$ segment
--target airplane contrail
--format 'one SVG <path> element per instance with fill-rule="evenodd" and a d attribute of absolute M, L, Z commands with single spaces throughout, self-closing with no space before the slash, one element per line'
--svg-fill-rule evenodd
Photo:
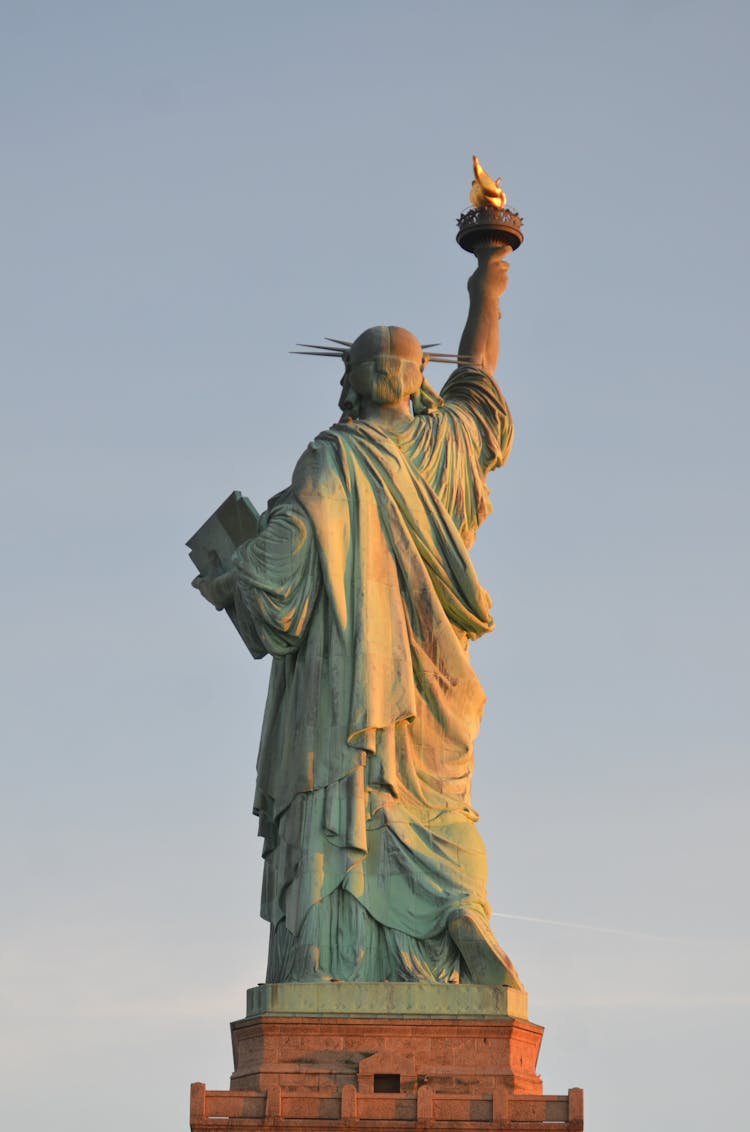
<path fill-rule="evenodd" d="M 584 923 L 564 921 L 553 919 L 516 914 L 494 912 L 492 917 L 505 918 L 539 924 L 591 931 L 604 934 L 610 934 L 662 941 L 673 941 L 678 937 L 663 936 L 650 933 L 618 928 L 608 927 Z"/>

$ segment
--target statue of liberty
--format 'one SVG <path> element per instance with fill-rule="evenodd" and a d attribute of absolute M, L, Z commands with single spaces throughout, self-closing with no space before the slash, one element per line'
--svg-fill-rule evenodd
<path fill-rule="evenodd" d="M 493 377 L 499 354 L 499 300 L 507 284 L 507 245 L 474 247 L 478 265 L 469 282 L 469 312 L 454 370 L 438 396 L 424 379 L 430 352 L 408 330 L 392 326 L 371 327 L 354 340 L 320 348 L 344 361 L 339 422 L 315 437 L 294 468 L 290 486 L 270 500 L 256 536 L 237 548 L 225 573 L 192 583 L 217 609 L 229 608 L 252 656 L 274 658 L 259 749 L 255 803 L 265 856 L 261 914 L 270 924 L 268 983 L 326 980 L 464 982 L 521 987 L 516 972 L 491 931 L 486 891 L 486 854 L 471 799 L 473 752 L 485 698 L 469 659 L 469 643 L 493 628 L 488 595 L 480 584 L 467 551 L 490 508 L 486 475 L 507 460 L 514 432 L 508 406 Z"/>

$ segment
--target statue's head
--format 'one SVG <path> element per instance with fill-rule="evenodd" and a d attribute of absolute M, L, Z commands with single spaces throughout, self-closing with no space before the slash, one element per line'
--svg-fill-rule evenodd
<path fill-rule="evenodd" d="M 427 360 L 419 340 L 407 330 L 393 326 L 376 326 L 365 331 L 357 337 L 348 350 L 346 380 L 351 388 L 362 398 L 366 398 L 378 404 L 389 404 L 417 394 L 422 386 L 424 365 Z"/>
<path fill-rule="evenodd" d="M 414 415 L 434 412 L 443 402 L 424 378 L 424 369 L 429 361 L 453 364 L 471 361 L 453 354 L 433 353 L 431 348 L 438 343 L 421 344 L 415 336 L 401 327 L 380 325 L 366 330 L 353 342 L 336 338 L 327 338 L 324 344 L 297 343 L 304 348 L 291 352 L 305 355 L 340 358 L 345 364 L 339 407 L 343 410 L 342 421 L 359 417 L 364 400 L 379 404 L 395 404 L 409 397 Z"/>

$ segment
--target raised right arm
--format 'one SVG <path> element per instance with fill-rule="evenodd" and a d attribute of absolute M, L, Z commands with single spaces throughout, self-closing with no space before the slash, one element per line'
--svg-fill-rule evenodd
<path fill-rule="evenodd" d="M 468 281 L 469 301 L 469 312 L 465 328 L 460 341 L 459 352 L 464 364 L 472 365 L 492 376 L 497 366 L 500 346 L 499 335 L 499 300 L 507 286 L 508 263 L 506 258 L 510 248 L 497 246 L 488 246 L 477 249 L 478 266 Z"/>

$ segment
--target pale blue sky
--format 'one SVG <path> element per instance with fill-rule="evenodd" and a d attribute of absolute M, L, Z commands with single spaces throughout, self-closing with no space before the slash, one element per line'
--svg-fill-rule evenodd
<path fill-rule="evenodd" d="M 526 219 L 527 242 L 513 258 L 498 376 L 515 413 L 518 441 L 509 465 L 491 481 L 495 508 L 474 553 L 499 628 L 473 651 L 489 700 L 476 756 L 475 799 L 490 857 L 490 891 L 498 932 L 529 988 L 531 1018 L 547 1027 L 539 1066 L 549 1092 L 584 1086 L 590 1132 L 701 1132 L 736 1120 L 744 1099 L 748 958 L 748 459 L 748 7 L 738 2 L 407 3 L 101 2 L 5 2 L 0 17 L 0 106 L 3 160 L 0 360 L 2 364 L 3 768 L 2 1121 L 71 1132 L 186 1130 L 189 1081 L 227 1088 L 231 1064 L 228 1023 L 243 1012 L 245 988 L 264 977 L 265 927 L 258 918 L 259 848 L 249 807 L 267 666 L 251 662 L 228 625 L 192 592 L 184 541 L 233 487 L 262 503 L 285 483 L 306 441 L 335 418 L 339 371 L 325 361 L 288 355 L 296 340 L 352 336 L 374 322 L 398 322 L 453 350 L 463 324 L 469 258 L 453 242 L 476 151 Z"/>

